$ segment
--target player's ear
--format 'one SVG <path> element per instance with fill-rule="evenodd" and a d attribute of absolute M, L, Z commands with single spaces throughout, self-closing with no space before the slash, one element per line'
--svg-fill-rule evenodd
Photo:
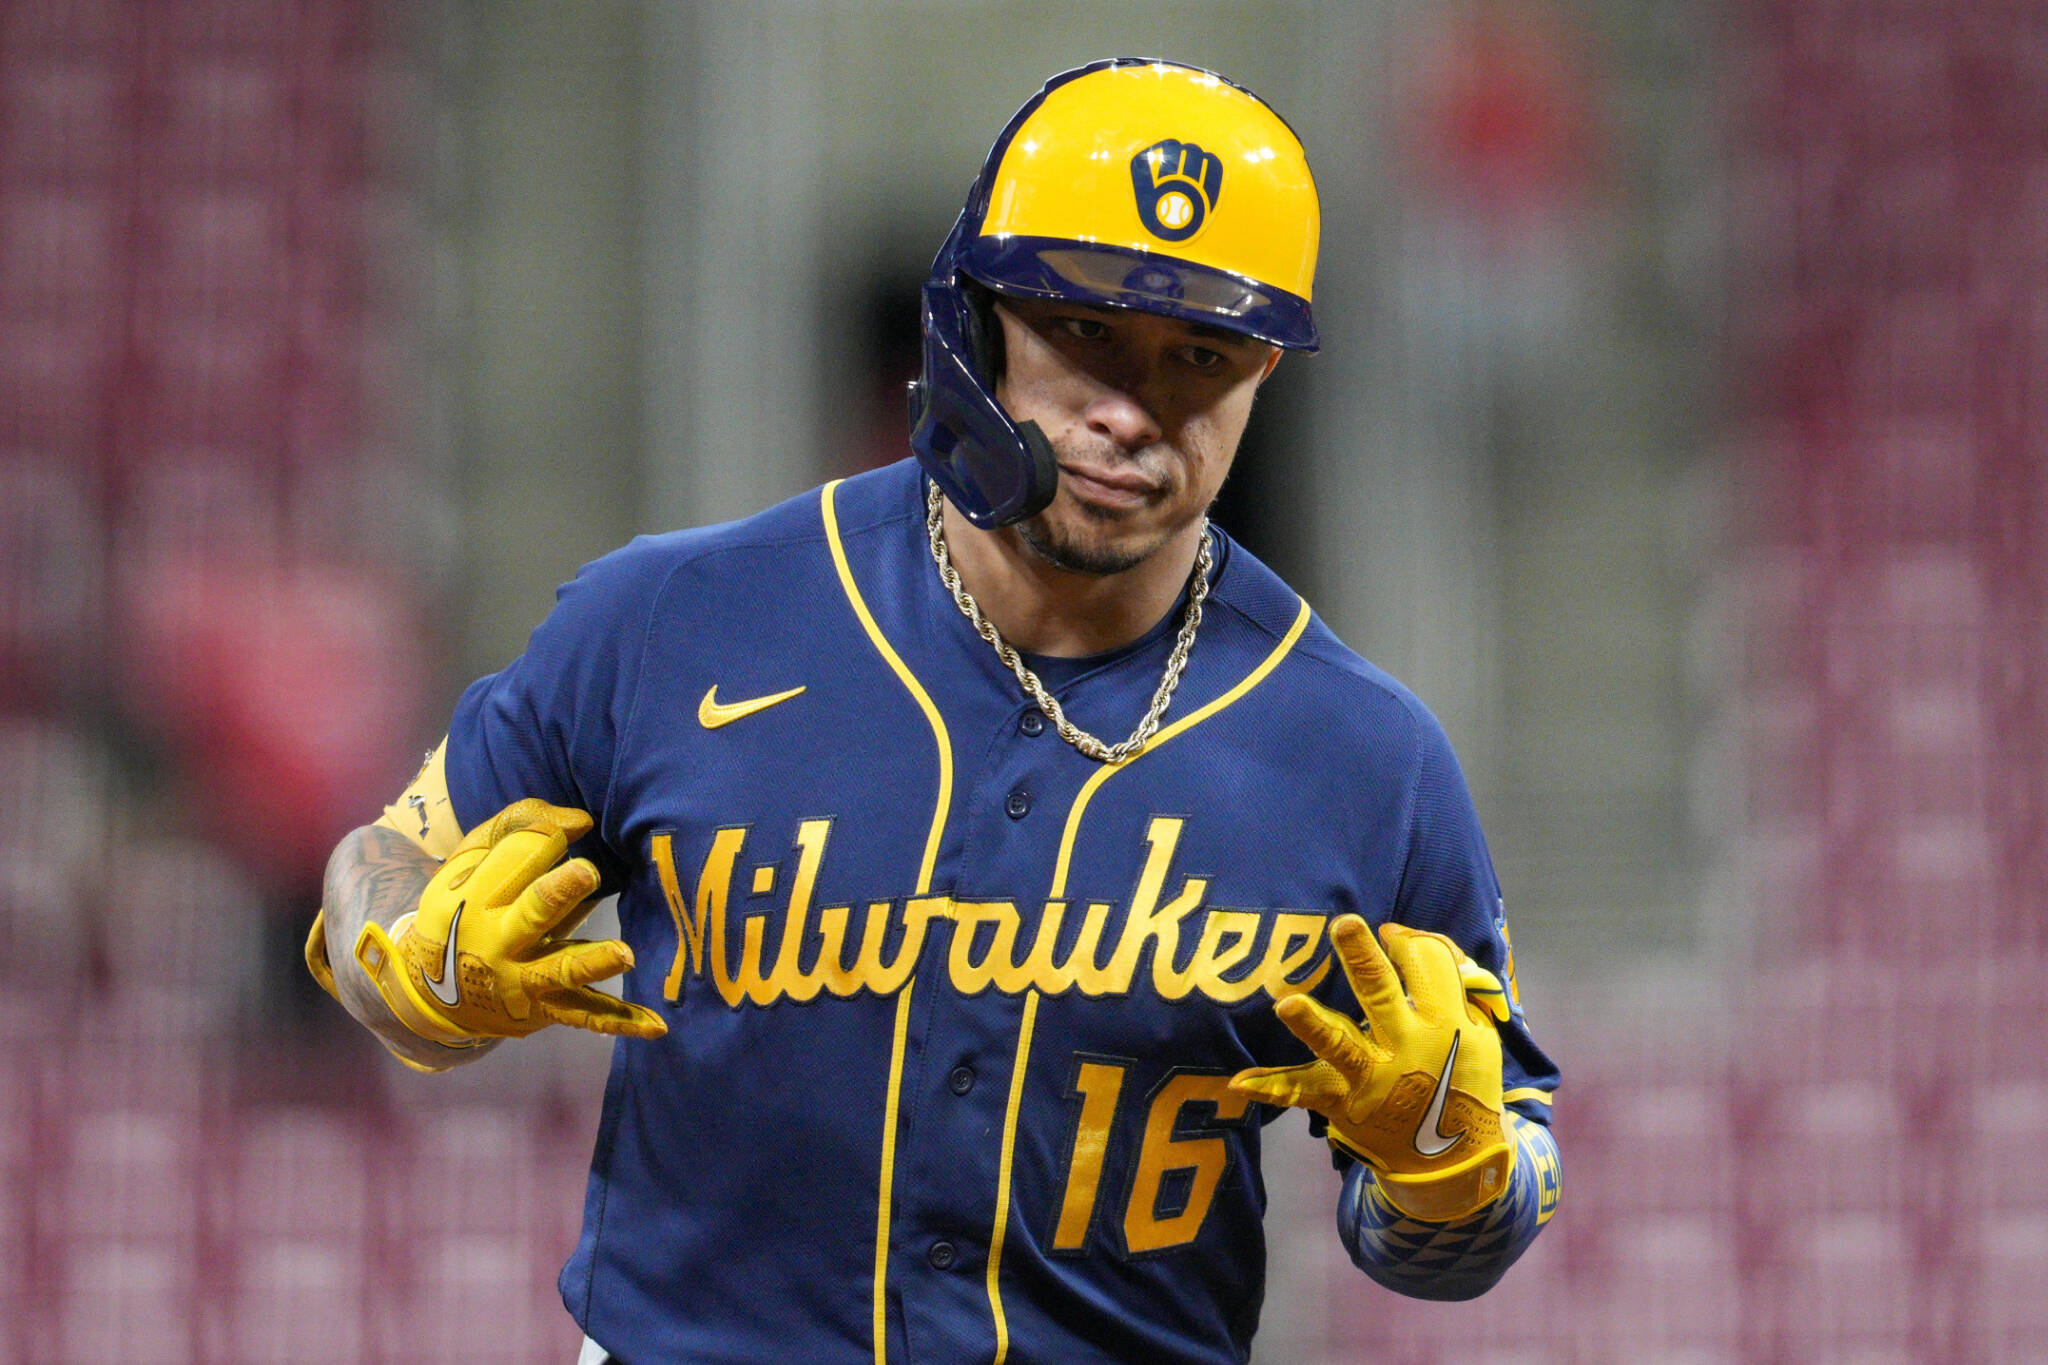
<path fill-rule="evenodd" d="M 1271 347 L 1257 381 L 1261 386 L 1275 370 L 1283 352 L 1277 347 Z"/>

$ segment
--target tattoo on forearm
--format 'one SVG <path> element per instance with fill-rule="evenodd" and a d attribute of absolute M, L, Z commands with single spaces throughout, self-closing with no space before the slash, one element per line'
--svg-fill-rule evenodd
<path fill-rule="evenodd" d="M 352 1016 L 383 1038 L 395 1053 L 435 1069 L 474 1061 L 490 1050 L 491 1045 L 459 1049 L 446 1048 L 417 1037 L 393 1016 L 372 982 L 356 962 L 352 950 L 364 924 L 372 921 L 387 926 L 417 907 L 422 892 L 442 864 L 396 830 L 372 824 L 353 831 L 338 844 L 327 866 L 323 895 L 329 961 L 342 1002 Z"/>
<path fill-rule="evenodd" d="M 440 864 L 400 833 L 377 824 L 353 830 L 337 847 L 327 866 L 323 899 L 331 943 L 352 944 L 366 921 L 387 925 L 417 906 L 421 894 Z"/>
<path fill-rule="evenodd" d="M 323 899 L 329 962 L 343 1003 L 358 1020 L 390 1036 L 388 1012 L 371 982 L 354 960 L 353 948 L 365 923 L 373 921 L 386 926 L 417 907 L 422 892 L 440 865 L 436 860 L 395 830 L 374 824 L 354 830 L 341 841 L 330 858 L 326 872 Z"/>

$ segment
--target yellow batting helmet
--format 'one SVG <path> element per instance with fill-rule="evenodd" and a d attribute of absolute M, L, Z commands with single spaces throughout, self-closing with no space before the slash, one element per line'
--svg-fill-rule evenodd
<path fill-rule="evenodd" d="M 1302 146 L 1286 121 L 1250 92 L 1206 70 L 1158 60 L 1118 57 L 1057 75 L 1010 120 L 990 151 L 958 221 L 937 257 L 923 294 L 924 372 L 911 386 L 912 447 L 926 469 L 961 511 L 981 527 L 1009 524 L 1037 514 L 1057 491 L 1052 452 L 1034 423 L 1014 424 L 993 397 L 993 325 L 969 280 L 997 293 L 1138 310 L 1219 327 L 1288 349 L 1312 351 L 1319 345 L 1310 304 L 1320 225 L 1318 197 Z"/>

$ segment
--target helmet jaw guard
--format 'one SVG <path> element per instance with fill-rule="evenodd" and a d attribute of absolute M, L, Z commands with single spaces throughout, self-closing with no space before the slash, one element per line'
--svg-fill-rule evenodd
<path fill-rule="evenodd" d="M 1001 338 L 983 290 L 1175 317 L 1288 349 L 1315 351 L 1319 342 L 1309 303 L 1321 216 L 1312 176 L 1293 129 L 1257 97 L 1212 73 L 1174 63 L 1115 57 L 1056 75 L 1009 121 L 992 148 L 923 288 L 923 375 L 910 386 L 911 445 L 922 466 L 965 517 L 983 529 L 1013 524 L 1042 512 L 1057 493 L 1058 469 L 1049 442 L 1035 422 L 1015 422 L 994 397 Z"/>

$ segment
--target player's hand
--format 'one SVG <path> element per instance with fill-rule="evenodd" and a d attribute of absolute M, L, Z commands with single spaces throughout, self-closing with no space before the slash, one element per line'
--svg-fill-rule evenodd
<path fill-rule="evenodd" d="M 586 941 L 554 936 L 580 920 L 579 908 L 599 887 L 598 873 L 585 858 L 561 862 L 570 842 L 589 831 L 592 819 L 581 811 L 529 799 L 514 803 L 464 837 L 422 892 L 418 909 L 389 926 L 365 923 L 354 947 L 355 956 L 397 1018 L 419 1036 L 454 1047 L 491 1037 L 522 1037 L 554 1023 L 653 1040 L 668 1031 L 658 1014 L 590 988 L 591 983 L 620 974 L 635 963 L 630 947 L 618 940 Z"/>
<path fill-rule="evenodd" d="M 1229 1082 L 1232 1091 L 1269 1103 L 1307 1108 L 1327 1118 L 1331 1138 L 1372 1167 L 1387 1198 L 1411 1217 L 1441 1223 L 1465 1218 L 1506 1192 L 1515 1155 L 1504 1125 L 1501 1047 L 1494 1020 L 1507 1018 L 1508 1006 L 1500 982 L 1443 936 L 1388 923 L 1380 930 L 1384 953 L 1362 917 L 1344 914 L 1331 924 L 1331 943 L 1365 1014 L 1365 1027 L 1302 993 L 1280 1000 L 1274 1010 L 1291 1031 L 1315 1052 L 1317 1061 L 1287 1067 L 1246 1069 Z"/>

